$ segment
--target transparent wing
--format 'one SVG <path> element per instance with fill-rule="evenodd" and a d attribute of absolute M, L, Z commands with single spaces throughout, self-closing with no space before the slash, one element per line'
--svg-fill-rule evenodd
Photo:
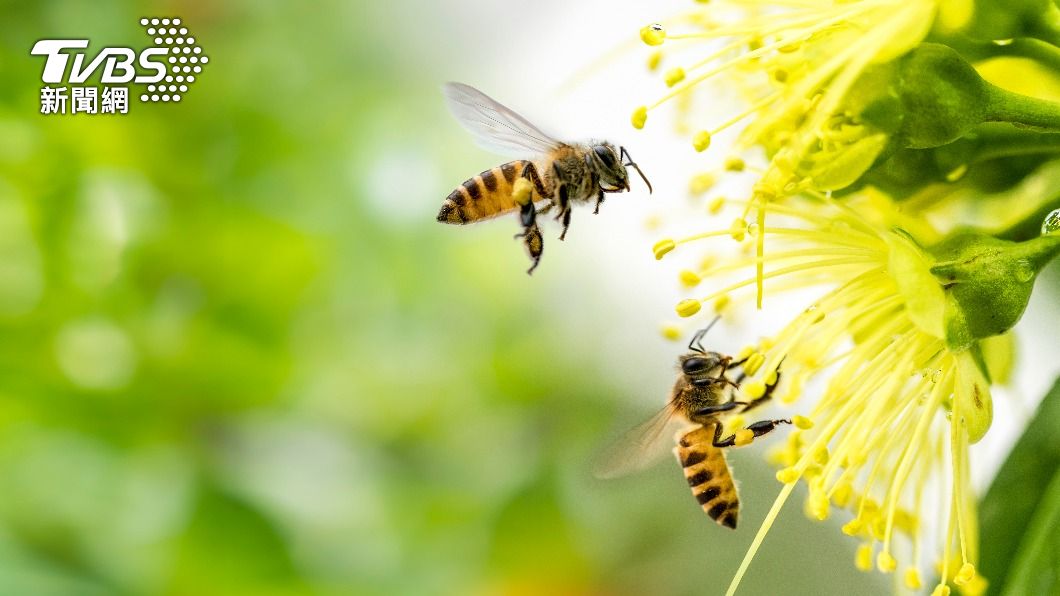
<path fill-rule="evenodd" d="M 550 137 L 517 113 L 497 102 L 471 86 L 452 82 L 444 85 L 443 90 L 449 109 L 464 128 L 472 134 L 477 145 L 487 150 L 510 156 L 523 156 L 546 153 L 562 143 Z"/>
<path fill-rule="evenodd" d="M 595 460 L 593 470 L 596 477 L 604 479 L 613 478 L 644 469 L 659 459 L 673 447 L 672 436 L 677 429 L 686 424 L 682 418 L 676 415 L 671 403 L 667 405 L 647 421 L 633 428 L 602 452 Z"/>

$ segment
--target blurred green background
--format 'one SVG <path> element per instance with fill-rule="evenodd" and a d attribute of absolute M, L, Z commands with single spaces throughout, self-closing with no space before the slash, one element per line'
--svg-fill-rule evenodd
<path fill-rule="evenodd" d="M 512 224 L 457 230 L 435 224 L 436 207 L 453 186 L 496 160 L 476 150 L 443 110 L 439 82 L 472 74 L 492 43 L 534 43 L 549 30 L 522 30 L 517 19 L 485 37 L 463 35 L 519 8 L 461 1 L 428 6 L 407 0 L 387 3 L 181 2 L 3 2 L 0 29 L 0 594 L 721 594 L 778 488 L 758 448 L 732 456 L 745 498 L 741 528 L 735 534 L 714 525 L 695 505 L 675 463 L 667 460 L 643 474 L 608 482 L 593 479 L 589 462 L 600 449 L 663 402 L 678 347 L 656 338 L 656 315 L 616 293 L 596 266 L 608 253 L 549 245 L 539 274 L 528 280 Z M 37 38 L 88 38 L 99 45 L 144 46 L 138 17 L 179 15 L 198 36 L 212 62 L 180 105 L 147 105 L 134 100 L 126 117 L 39 115 L 41 59 L 28 54 Z M 752 568 L 742 593 L 839 594 L 878 592 L 883 580 L 853 570 L 853 547 L 832 524 L 810 524 L 795 503 L 788 507 Z M 608 40 L 637 29 L 637 16 L 625 31 L 598 25 Z M 577 48 L 588 59 L 607 43 Z M 572 10 L 552 1 L 541 9 Z"/>

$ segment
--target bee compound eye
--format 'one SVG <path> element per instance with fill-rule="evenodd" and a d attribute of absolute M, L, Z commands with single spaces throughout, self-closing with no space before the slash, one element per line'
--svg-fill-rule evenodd
<path fill-rule="evenodd" d="M 610 148 L 604 145 L 598 145 L 594 147 L 594 151 L 596 154 L 606 166 L 611 167 L 615 164 L 614 153 Z"/>
<path fill-rule="evenodd" d="M 707 366 L 707 362 L 704 358 L 693 357 L 685 360 L 682 364 L 682 368 L 683 372 L 691 374 L 692 373 L 703 371 Z"/>

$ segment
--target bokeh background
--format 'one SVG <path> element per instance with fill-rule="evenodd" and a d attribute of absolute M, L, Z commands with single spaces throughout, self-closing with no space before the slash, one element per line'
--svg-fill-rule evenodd
<path fill-rule="evenodd" d="M 410 1 L 241 2 L 0 2 L 0 594 L 721 594 L 778 488 L 757 447 L 732 454 L 744 501 L 740 531 L 720 529 L 701 513 L 672 460 L 614 482 L 594 479 L 591 462 L 608 444 L 663 403 L 681 346 L 665 342 L 656 331 L 676 295 L 669 274 L 655 270 L 643 221 L 686 193 L 685 144 L 662 129 L 629 141 L 628 112 L 644 98 L 643 53 L 614 53 L 640 26 L 683 5 L 624 1 L 506 3 Z M 596 218 L 578 211 L 565 244 L 549 229 L 541 268 L 529 279 L 514 220 L 461 229 L 437 225 L 434 213 L 454 185 L 501 160 L 476 149 L 444 110 L 438 86 L 449 78 L 473 83 L 566 136 L 624 138 L 657 189 L 613 197 Z M 42 60 L 28 51 L 39 38 L 90 38 L 93 46 L 143 46 L 141 16 L 181 16 L 212 61 L 180 105 L 132 104 L 128 116 L 43 116 L 38 113 Z M 864 594 L 890 591 L 882 577 L 853 569 L 853 547 L 833 524 L 809 523 L 794 503 L 786 510 L 746 578 L 745 594 Z M 568 79 L 602 56 L 616 57 L 571 86 Z M 733 350 L 741 338 L 721 335 L 719 344 Z"/>

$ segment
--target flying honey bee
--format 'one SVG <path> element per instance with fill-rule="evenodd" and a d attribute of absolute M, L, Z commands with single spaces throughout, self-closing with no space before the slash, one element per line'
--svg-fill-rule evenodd
<path fill-rule="evenodd" d="M 543 240 L 535 217 L 557 207 L 556 220 L 562 220 L 563 230 L 559 238 L 564 239 L 571 220 L 571 205 L 595 200 L 595 215 L 607 194 L 631 190 L 627 167 L 635 168 L 651 191 L 651 185 L 624 147 L 615 148 L 611 142 L 567 143 L 555 140 L 515 112 L 468 85 L 448 82 L 443 88 L 449 109 L 465 129 L 471 133 L 479 146 L 503 154 L 523 158 L 487 170 L 467 180 L 446 198 L 437 217 L 439 223 L 466 224 L 493 218 L 518 209 L 523 232 L 515 237 L 522 238 L 532 262 L 528 275 L 537 267 L 543 250 Z"/>
<path fill-rule="evenodd" d="M 734 392 L 746 375 L 742 370 L 734 381 L 726 373 L 740 366 L 746 361 L 703 349 L 701 342 L 703 337 L 716 322 L 717 318 L 709 325 L 696 333 L 688 347 L 689 352 L 678 358 L 679 375 L 673 387 L 667 405 L 654 417 L 632 431 L 627 439 L 613 448 L 616 456 L 603 461 L 598 476 L 611 478 L 650 462 L 652 449 L 665 428 L 675 421 L 694 426 L 680 432 L 676 438 L 677 446 L 673 449 L 695 498 L 707 515 L 721 525 L 735 530 L 739 515 L 739 497 L 723 449 L 748 442 L 773 430 L 780 424 L 791 424 L 790 419 L 762 420 L 725 437 L 722 416 L 728 413 L 743 413 L 768 401 L 779 382 L 780 372 L 760 397 L 749 402 L 735 401 Z"/>

